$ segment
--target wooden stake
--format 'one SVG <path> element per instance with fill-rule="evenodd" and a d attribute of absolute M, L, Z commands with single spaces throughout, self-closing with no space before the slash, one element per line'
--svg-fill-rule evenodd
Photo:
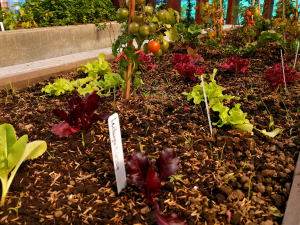
<path fill-rule="evenodd" d="M 255 7 L 255 0 L 252 0 L 252 6 Z"/>
<path fill-rule="evenodd" d="M 220 6 L 221 20 L 220 18 L 221 26 L 221 37 L 222 35 L 221 40 L 221 44 L 223 41 L 223 20 L 222 22 L 223 16 L 222 1 L 223 0 L 220 0 Z"/>
<path fill-rule="evenodd" d="M 260 13 L 260 7 L 261 3 L 260 0 L 258 0 L 258 9 Z"/>
<path fill-rule="evenodd" d="M 283 23 L 285 19 L 285 0 L 283 0 L 282 4 L 283 2 L 283 17 L 282 15 L 283 19 Z M 286 40 L 286 38 L 285 31 L 283 31 L 283 36 L 285 42 Z"/>
<path fill-rule="evenodd" d="M 130 34 L 130 27 L 132 15 L 134 14 L 135 10 L 135 0 L 130 0 L 129 8 L 129 12 L 128 27 L 128 34 Z M 130 97 L 130 83 L 131 85 L 130 79 L 129 79 L 125 88 L 124 98 L 127 99 L 131 98 Z M 128 66 L 127 69 L 125 76 L 126 81 L 130 76 L 132 67 L 130 66 Z M 133 41 L 130 41 L 126 44 L 129 46 L 133 46 Z"/>
<path fill-rule="evenodd" d="M 296 0 L 296 21 L 298 21 L 298 0 Z"/>

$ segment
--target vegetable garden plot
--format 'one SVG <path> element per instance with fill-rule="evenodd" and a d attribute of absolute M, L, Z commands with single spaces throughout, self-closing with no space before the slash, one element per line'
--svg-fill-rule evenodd
<path fill-rule="evenodd" d="M 133 152 L 142 152 L 154 164 L 163 149 L 172 148 L 179 159 L 179 172 L 171 177 L 169 182 L 162 183 L 160 192 L 152 197 L 159 207 L 160 214 L 176 214 L 186 220 L 188 224 L 230 224 L 246 224 L 262 224 L 267 221 L 274 224 L 281 224 L 292 181 L 292 177 L 299 151 L 300 134 L 299 129 L 300 86 L 298 81 L 288 86 L 289 96 L 279 90 L 277 94 L 269 88 L 269 83 L 264 80 L 264 72 L 281 59 L 277 44 L 272 43 L 251 53 L 242 54 L 241 58 L 249 61 L 249 71 L 242 75 L 230 70 L 223 70 L 219 67 L 235 55 L 216 48 L 208 49 L 206 45 L 200 45 L 198 52 L 204 60 L 194 63 L 198 68 L 205 65 L 206 81 L 210 85 L 210 75 L 214 69 L 218 69 L 215 75 L 216 84 L 223 88 L 222 94 L 236 97 L 223 101 L 223 106 L 232 109 L 238 104 L 248 120 L 255 128 L 253 134 L 240 132 L 227 125 L 220 128 L 213 126 L 213 138 L 210 134 L 204 102 L 195 105 L 192 98 L 189 102 L 183 92 L 190 93 L 199 82 L 195 82 L 188 76 L 184 77 L 175 70 L 171 61 L 174 53 L 187 54 L 187 47 L 180 43 L 174 49 L 173 53 L 167 53 L 163 62 L 153 56 L 148 56 L 157 67 L 143 72 L 140 76 L 144 84 L 128 102 L 121 101 L 121 93 L 117 89 L 115 105 L 112 90 L 108 96 L 103 95 L 95 114 L 101 115 L 107 111 L 113 113 L 114 109 L 120 116 L 125 162 Z M 52 125 L 64 122 L 51 112 L 57 108 L 65 110 L 69 107 L 68 98 L 79 95 L 78 91 L 72 91 L 60 96 L 44 96 L 42 90 L 48 82 L 54 83 L 55 77 L 50 80 L 14 93 L 9 90 L 1 92 L 0 115 L 0 124 L 9 123 L 13 125 L 18 137 L 28 133 L 29 141 L 45 140 L 47 144 L 47 153 L 34 160 L 25 161 L 17 172 L 7 196 L 6 205 L 1 207 L 1 223 L 9 223 L 52 224 L 56 223 L 69 224 L 157 224 L 156 204 L 149 205 L 140 188 L 136 186 L 128 180 L 128 186 L 118 196 L 116 185 L 106 120 L 98 120 L 89 128 L 60 139 L 50 132 Z M 88 76 L 82 72 L 61 76 L 67 79 L 84 78 Z M 273 138 L 266 135 L 261 130 L 272 131 L 277 128 L 282 131 Z M 210 110 L 212 122 L 218 122 L 220 118 L 218 112 Z M 232 44 L 240 41 L 229 35 L 223 42 Z M 111 72 L 118 73 L 117 63 L 111 65 Z M 19 199 L 18 217 L 15 211 L 9 208 L 16 207 Z M 157 168 L 153 167 L 154 171 L 158 172 Z"/>

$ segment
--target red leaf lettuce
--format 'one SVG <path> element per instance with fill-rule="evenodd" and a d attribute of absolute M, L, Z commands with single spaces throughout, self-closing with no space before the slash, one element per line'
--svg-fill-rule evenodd
<path fill-rule="evenodd" d="M 227 62 L 221 65 L 221 69 L 234 70 L 236 74 L 241 74 L 245 75 L 245 73 L 249 71 L 248 67 L 249 65 L 249 61 L 246 59 L 239 59 L 238 56 L 233 56 L 235 57 L 229 58 Z"/>
<path fill-rule="evenodd" d="M 157 213 L 157 220 L 159 225 L 187 225 L 186 220 L 182 216 L 174 214 L 174 213 L 166 215 L 164 214 L 160 214 L 158 204 L 154 201 L 155 195 L 159 194 L 161 185 L 161 182 L 167 182 L 169 176 L 178 174 L 179 168 L 179 160 L 176 154 L 173 149 L 166 149 L 161 152 L 159 157 L 154 165 L 157 167 L 158 173 L 151 167 L 152 163 L 144 153 L 140 152 L 135 152 L 131 154 L 126 163 L 126 169 L 127 175 L 133 184 L 142 188 L 142 193 L 146 196 L 147 202 L 149 205 L 154 203 L 156 205 Z"/>
<path fill-rule="evenodd" d="M 271 82 L 269 86 L 274 92 L 280 84 L 282 86 L 284 87 L 284 80 L 283 75 L 282 64 L 281 62 L 276 64 L 271 68 L 269 69 L 265 72 L 265 81 Z M 289 68 L 284 65 L 285 78 L 287 87 L 290 83 L 292 83 L 296 81 L 296 80 L 300 79 L 300 75 L 292 68 Z"/>
<path fill-rule="evenodd" d="M 56 136 L 60 138 L 67 137 L 71 134 L 75 133 L 81 130 L 81 128 L 86 131 L 92 124 L 100 119 L 107 119 L 112 114 L 105 112 L 101 117 L 94 112 L 99 106 L 98 102 L 102 99 L 95 93 L 98 91 L 95 91 L 91 94 L 87 94 L 83 100 L 81 97 L 72 97 L 69 101 L 69 107 L 66 111 L 58 109 L 54 109 L 53 112 L 54 114 L 64 120 L 65 122 L 58 124 L 54 124 L 51 130 Z"/>

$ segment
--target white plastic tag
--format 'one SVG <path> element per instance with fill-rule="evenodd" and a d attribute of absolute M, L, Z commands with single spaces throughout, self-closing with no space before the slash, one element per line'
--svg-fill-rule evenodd
<path fill-rule="evenodd" d="M 295 69 L 297 58 L 299 47 L 299 42 L 298 42 L 296 54 L 295 58 L 294 67 L 293 68 Z"/>
<path fill-rule="evenodd" d="M 110 140 L 112 153 L 115 173 L 118 192 L 118 195 L 126 186 L 126 174 L 125 170 L 124 157 L 122 144 L 121 133 L 119 118 L 118 114 L 116 113 L 109 117 L 108 121 Z"/>
<path fill-rule="evenodd" d="M 285 90 L 287 93 L 286 82 L 285 76 L 284 65 L 283 58 L 282 49 L 280 49 L 282 64 L 283 76 L 284 80 Z"/>
<path fill-rule="evenodd" d="M 3 22 L 0 22 L 0 27 L 2 31 L 5 31 L 3 24 Z"/>
<path fill-rule="evenodd" d="M 211 136 L 213 136 L 212 129 L 211 121 L 210 116 L 208 105 L 207 100 L 205 89 L 203 76 L 201 74 L 201 78 L 203 89 L 204 96 L 207 112 L 207 113 L 209 124 Z"/>

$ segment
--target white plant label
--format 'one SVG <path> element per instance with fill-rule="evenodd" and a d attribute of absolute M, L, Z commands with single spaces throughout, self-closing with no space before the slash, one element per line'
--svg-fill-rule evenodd
<path fill-rule="evenodd" d="M 282 64 L 283 76 L 284 80 L 285 90 L 287 93 L 286 83 L 285 76 L 284 65 L 283 58 L 282 49 L 280 49 Z"/>
<path fill-rule="evenodd" d="M 3 24 L 3 22 L 0 22 L 0 27 L 2 31 L 5 31 Z"/>
<path fill-rule="evenodd" d="M 122 144 L 121 133 L 119 118 L 118 114 L 116 113 L 109 117 L 108 122 L 110 139 L 112 154 L 114 163 L 114 167 L 115 173 L 118 192 L 118 195 L 126 186 L 126 174 L 125 170 L 124 157 Z"/>
<path fill-rule="evenodd" d="M 299 48 L 299 44 L 300 42 L 298 42 L 296 54 L 295 58 L 294 67 L 293 68 L 295 69 L 297 58 Z"/>
<path fill-rule="evenodd" d="M 203 76 L 201 76 L 202 83 L 204 96 L 205 103 L 206 105 L 207 113 L 209 124 L 211 136 L 213 136 L 212 129 L 211 121 L 209 111 L 207 100 L 205 89 Z"/>

